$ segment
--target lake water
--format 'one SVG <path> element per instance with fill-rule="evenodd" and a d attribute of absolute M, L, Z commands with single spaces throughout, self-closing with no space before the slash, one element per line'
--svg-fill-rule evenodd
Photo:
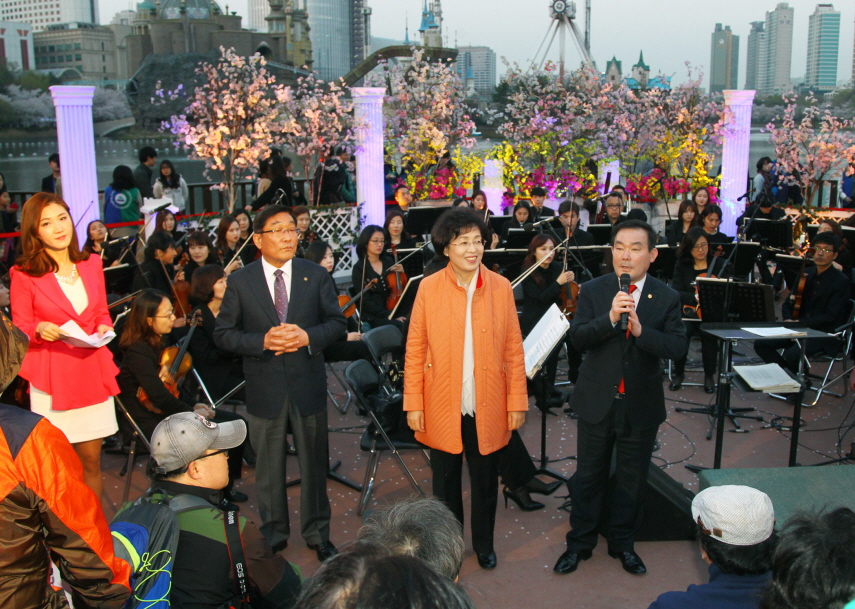
<path fill-rule="evenodd" d="M 202 183 L 207 181 L 203 174 L 205 164 L 201 161 L 188 159 L 184 151 L 173 147 L 164 139 L 143 139 L 125 140 L 95 139 L 98 188 L 103 190 L 111 182 L 113 168 L 123 164 L 133 168 L 138 165 L 137 152 L 143 146 L 153 146 L 158 152 L 158 160 L 168 159 L 173 162 L 178 173 L 182 175 L 187 183 Z M 8 190 L 37 191 L 40 187 L 42 178 L 50 174 L 46 158 L 58 149 L 55 141 L 0 141 L 0 172 L 5 176 Z M 770 142 L 768 133 L 751 132 L 749 171 L 753 176 L 756 160 L 764 156 L 775 157 L 774 148 Z M 476 150 L 488 149 L 493 143 L 481 139 L 476 146 Z"/>

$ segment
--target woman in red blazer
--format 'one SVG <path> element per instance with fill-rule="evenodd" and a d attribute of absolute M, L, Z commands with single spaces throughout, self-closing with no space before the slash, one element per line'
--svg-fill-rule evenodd
<path fill-rule="evenodd" d="M 21 220 L 21 252 L 11 273 L 11 302 L 15 324 L 29 336 L 30 346 L 19 375 L 30 382 L 31 409 L 47 418 L 64 433 L 73 445 L 83 464 L 86 483 L 100 498 L 102 489 L 100 453 L 103 438 L 116 433 L 118 428 L 112 396 L 119 392 L 115 376 L 118 371 L 107 348 L 77 348 L 63 341 L 60 326 L 73 319 L 87 335 L 97 332 L 100 336 L 113 329 L 107 306 L 103 269 L 100 258 L 80 251 L 68 206 L 59 198 L 49 193 L 37 193 L 25 203 Z"/>

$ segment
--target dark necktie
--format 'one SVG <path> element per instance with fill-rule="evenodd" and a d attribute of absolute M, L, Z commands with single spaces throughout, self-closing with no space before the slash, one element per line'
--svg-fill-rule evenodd
<path fill-rule="evenodd" d="M 279 318 L 282 323 L 286 323 L 287 317 L 289 300 L 282 269 L 279 269 L 274 272 L 275 277 L 274 286 L 274 304 Z"/>
<path fill-rule="evenodd" d="M 624 380 L 622 377 L 620 383 L 618 387 L 618 394 L 624 394 L 625 392 Z M 631 296 L 638 287 L 632 283 L 629 287 L 629 293 Z M 629 338 L 631 332 L 629 326 L 626 331 L 626 338 Z"/>

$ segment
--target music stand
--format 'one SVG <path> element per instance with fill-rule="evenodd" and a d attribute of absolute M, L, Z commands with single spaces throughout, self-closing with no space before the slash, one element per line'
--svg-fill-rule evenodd
<path fill-rule="evenodd" d="M 722 260 L 730 260 L 733 267 L 733 276 L 741 278 L 749 276 L 753 271 L 756 259 L 761 250 L 761 246 L 758 242 L 744 241 L 739 242 L 710 245 L 711 250 L 715 250 L 721 245 L 723 253 Z M 736 253 L 732 253 L 735 248 L 739 248 Z"/>
<path fill-rule="evenodd" d="M 438 218 L 447 210 L 451 208 L 449 206 L 435 207 L 432 206 L 428 207 L 411 207 L 406 214 L 406 229 L 409 234 L 415 236 L 429 234 Z"/>
<path fill-rule="evenodd" d="M 611 248 L 608 246 L 598 246 L 571 246 L 567 249 L 574 254 L 581 261 L 585 268 L 591 273 L 591 277 L 598 277 L 601 273 L 601 266 L 605 257 L 605 253 Z M 583 282 L 587 279 L 580 274 L 578 265 L 571 257 L 568 262 L 577 275 L 576 282 Z"/>
<path fill-rule="evenodd" d="M 811 258 L 806 263 L 804 258 L 797 256 L 793 256 L 781 254 L 776 254 L 775 259 L 776 263 L 783 274 L 786 283 L 792 291 L 797 284 L 798 284 L 802 268 L 807 269 L 816 265 Z"/>
<path fill-rule="evenodd" d="M 517 228 L 511 228 L 508 232 L 505 242 L 506 249 L 527 249 L 531 243 L 535 236 L 539 234 L 536 230 L 525 231 L 525 229 Z"/>
<path fill-rule="evenodd" d="M 808 240 L 811 244 L 819 230 L 820 224 L 809 224 L 805 227 L 805 231 L 808 237 Z M 855 231 L 855 228 L 850 230 Z"/>
<path fill-rule="evenodd" d="M 612 228 L 612 224 L 589 224 L 585 230 L 593 236 L 595 245 L 607 245 L 610 243 Z"/>
<path fill-rule="evenodd" d="M 668 283 L 672 277 L 676 263 L 676 253 L 678 248 L 665 244 L 655 246 L 658 252 L 657 257 L 651 264 L 647 272 L 664 282 Z"/>
<path fill-rule="evenodd" d="M 498 268 L 494 270 L 507 279 L 512 282 L 521 274 L 521 266 L 523 261 L 527 254 L 527 249 L 499 249 L 495 250 L 485 250 L 483 257 L 483 263 L 488 269 L 493 270 L 498 264 Z"/>
<path fill-rule="evenodd" d="M 393 320 L 399 317 L 409 317 L 413 307 L 418 288 L 423 277 L 423 274 L 415 277 L 410 278 L 405 286 L 402 294 L 391 313 L 389 314 L 388 319 Z"/>
<path fill-rule="evenodd" d="M 843 238 L 848 241 L 849 244 L 855 244 L 855 227 L 845 226 L 841 226 L 843 233 Z"/>
<path fill-rule="evenodd" d="M 781 220 L 755 219 L 750 222 L 747 237 L 754 241 L 758 241 L 762 244 L 771 247 L 783 250 L 787 250 L 793 246 L 793 224 L 789 219 Z"/>
<path fill-rule="evenodd" d="M 515 218 L 507 216 L 494 215 L 488 217 L 488 224 L 495 234 L 501 235 L 504 225 L 509 222 L 512 222 Z"/>

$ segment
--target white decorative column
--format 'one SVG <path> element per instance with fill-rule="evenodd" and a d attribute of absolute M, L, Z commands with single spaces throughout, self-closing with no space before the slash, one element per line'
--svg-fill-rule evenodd
<path fill-rule="evenodd" d="M 100 218 L 100 210 L 96 166 L 92 105 L 95 86 L 52 86 L 50 89 L 56 110 L 57 136 L 61 170 L 62 197 L 69 206 L 73 220 L 77 228 L 78 242 L 82 246 L 86 238 L 86 228 L 89 222 Z"/>
<path fill-rule="evenodd" d="M 753 101 L 755 94 L 755 90 L 724 90 L 725 107 L 731 112 L 725 130 L 722 157 L 722 166 L 720 196 L 723 213 L 721 229 L 725 234 L 736 235 L 736 219 L 744 212 L 745 200 L 737 201 L 746 191 L 749 163 L 750 132 Z"/>
<path fill-rule="evenodd" d="M 357 143 L 359 148 L 356 154 L 357 190 L 357 201 L 363 206 L 362 213 L 365 224 L 383 225 L 385 220 L 384 167 L 384 134 L 382 109 L 385 88 L 374 88 L 358 87 L 351 89 L 356 121 L 364 123 L 364 129 L 358 130 Z"/>
<path fill-rule="evenodd" d="M 504 162 L 499 160 L 485 160 L 481 191 L 485 194 L 487 201 L 489 210 L 495 215 L 502 215 L 503 211 L 501 205 L 503 196 L 505 191 L 503 183 L 503 178 Z"/>

